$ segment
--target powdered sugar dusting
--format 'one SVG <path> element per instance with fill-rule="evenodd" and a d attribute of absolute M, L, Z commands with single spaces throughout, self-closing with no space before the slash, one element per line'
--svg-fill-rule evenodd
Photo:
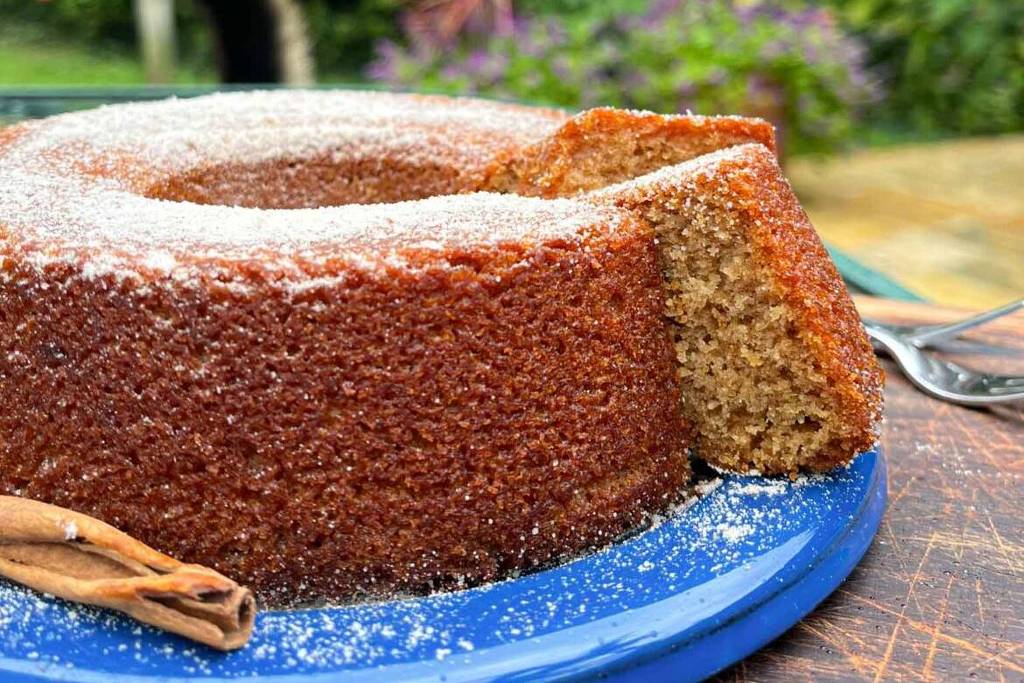
<path fill-rule="evenodd" d="M 595 222 L 616 220 L 614 210 L 595 215 L 594 208 L 567 200 L 549 201 L 486 194 L 443 197 L 394 204 L 278 210 L 201 205 L 148 198 L 139 193 L 157 178 L 204 165 L 302 158 L 325 151 L 339 157 L 365 159 L 398 158 L 414 163 L 450 163 L 470 174 L 480 169 L 501 150 L 541 138 L 559 125 L 566 115 L 550 111 L 482 101 L 381 93 L 287 91 L 227 94 L 193 99 L 113 106 L 22 124 L 0 150 L 0 226 L 4 226 L 7 249 L 40 268 L 56 262 L 81 263 L 85 277 L 182 274 L 205 261 L 220 259 L 261 259 L 265 265 L 295 272 L 335 258 L 370 268 L 403 265 L 407 250 L 439 251 L 447 248 L 571 238 Z"/>
<path fill-rule="evenodd" d="M 343 258 L 368 267 L 402 264 L 404 251 L 439 252 L 452 247 L 466 248 L 507 242 L 525 245 L 556 239 L 575 239 L 581 231 L 597 223 L 613 224 L 621 219 L 615 210 L 598 211 L 586 204 L 570 200 L 542 200 L 515 196 L 478 193 L 387 204 L 359 205 L 313 209 L 273 210 L 199 205 L 150 199 L 124 191 L 98 188 L 73 180 L 21 176 L 11 171 L 0 172 L 0 224 L 7 225 L 38 264 L 81 258 L 86 277 L 127 270 L 162 274 L 214 259 L 252 259 L 263 253 L 266 266 L 285 270 L 297 262 L 314 263 Z"/>
<path fill-rule="evenodd" d="M 75 160 L 80 166 L 109 164 L 128 157 L 138 160 L 147 174 L 219 163 L 249 163 L 284 157 L 300 157 L 332 149 L 347 156 L 371 157 L 380 153 L 417 155 L 438 161 L 475 165 L 509 145 L 530 143 L 555 129 L 568 116 L 555 111 L 480 100 L 377 92 L 288 90 L 218 94 L 197 98 L 105 106 L 92 110 L 61 115 L 31 124 L 33 131 L 15 147 L 17 158 L 28 159 L 38 166 L 41 156 L 55 162 Z"/>
<path fill-rule="evenodd" d="M 65 540 L 70 541 L 76 540 L 78 537 L 78 528 L 76 522 L 72 520 L 67 522 L 62 522 L 61 527 L 63 531 Z"/>

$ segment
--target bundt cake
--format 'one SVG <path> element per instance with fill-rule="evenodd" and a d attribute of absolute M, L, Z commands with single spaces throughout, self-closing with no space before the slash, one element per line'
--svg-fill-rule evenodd
<path fill-rule="evenodd" d="M 0 490 L 89 513 L 183 560 L 204 563 L 252 586 L 269 605 L 351 600 L 481 583 L 570 557 L 627 532 L 687 493 L 690 445 L 719 466 L 780 472 L 831 467 L 871 444 L 880 408 L 878 370 L 843 285 L 777 168 L 768 124 L 735 118 L 669 117 L 601 109 L 572 118 L 562 112 L 482 101 L 381 93 L 275 91 L 105 107 L 0 129 Z"/>

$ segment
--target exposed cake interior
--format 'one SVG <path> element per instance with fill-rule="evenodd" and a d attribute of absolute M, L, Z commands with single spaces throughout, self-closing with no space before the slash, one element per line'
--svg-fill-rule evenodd
<path fill-rule="evenodd" d="M 759 263 L 740 216 L 725 205 L 728 197 L 707 197 L 694 202 L 675 197 L 661 201 L 649 201 L 637 208 L 656 229 L 670 325 L 678 362 L 683 412 L 696 426 L 700 436 L 699 455 L 719 466 L 742 471 L 752 468 L 769 472 L 794 472 L 802 467 L 829 468 L 843 457 L 835 451 L 849 430 L 831 392 L 828 378 L 798 332 L 798 315 L 777 291 L 773 273 Z"/>
<path fill-rule="evenodd" d="M 699 433 L 698 454 L 712 464 L 732 470 L 788 474 L 802 469 L 825 470 L 872 446 L 881 406 L 878 371 L 846 291 L 771 152 L 761 145 L 747 145 L 722 151 L 596 192 L 591 197 L 637 211 L 655 230 L 669 322 L 677 357 L 683 413 Z"/>
<path fill-rule="evenodd" d="M 648 174 L 738 143 L 755 141 L 754 159 L 769 170 L 763 195 L 794 213 L 788 220 L 807 222 L 774 162 L 771 126 L 757 120 L 662 116 L 593 109 L 570 120 L 549 137 L 500 161 L 481 183 L 488 190 L 531 195 L 570 196 L 599 188 L 612 188 L 599 194 L 640 213 L 656 231 L 667 315 L 676 352 L 683 413 L 698 428 L 700 455 L 718 466 L 743 471 L 754 469 L 772 473 L 829 468 L 870 445 L 863 439 L 863 406 L 842 406 L 842 392 L 834 389 L 835 377 L 823 368 L 821 356 L 798 331 L 807 327 L 784 293 L 771 253 L 757 251 L 756 227 L 726 182 L 699 188 L 692 185 L 692 169 L 671 173 L 658 185 Z M 264 161 L 247 165 L 198 166 L 172 175 L 146 189 L 148 196 L 206 204 L 291 208 L 395 201 L 478 189 L 480 177 L 466 175 L 444 154 L 428 157 L 410 154 L 398 159 L 338 152 Z M 369 137 L 357 144 L 363 152 L 375 144 Z M 649 190 L 630 194 L 630 180 Z"/>
<path fill-rule="evenodd" d="M 676 350 L 683 414 L 695 424 L 700 439 L 699 454 L 716 465 L 730 469 L 788 473 L 802 469 L 829 469 L 871 445 L 874 425 L 878 420 L 877 372 L 850 300 L 822 245 L 776 164 L 772 126 L 762 120 L 731 117 L 670 116 L 597 108 L 575 116 L 548 137 L 503 159 L 486 177 L 490 189 L 549 197 L 591 193 L 596 200 L 611 202 L 639 213 L 656 231 L 667 316 Z M 838 367 L 836 358 L 850 360 L 849 368 Z M 821 301 L 808 304 L 819 293 Z"/>

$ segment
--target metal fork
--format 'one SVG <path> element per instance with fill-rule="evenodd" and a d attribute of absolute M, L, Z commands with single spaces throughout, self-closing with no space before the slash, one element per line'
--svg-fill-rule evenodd
<path fill-rule="evenodd" d="M 1024 401 L 1024 376 L 998 375 L 975 371 L 950 361 L 941 360 L 923 349 L 940 347 L 948 340 L 954 340 L 963 332 L 1024 308 L 1024 299 L 955 323 L 940 325 L 914 326 L 891 325 L 865 320 L 864 326 L 876 349 L 892 357 L 911 381 L 925 393 L 942 400 L 962 405 L 975 406 Z"/>

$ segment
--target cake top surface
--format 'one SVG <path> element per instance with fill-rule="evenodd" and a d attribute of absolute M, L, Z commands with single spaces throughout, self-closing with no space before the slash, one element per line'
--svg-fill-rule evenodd
<path fill-rule="evenodd" d="M 607 186 L 587 193 L 592 199 L 607 200 L 619 197 L 639 197 L 693 185 L 700 179 L 709 176 L 720 176 L 737 168 L 745 169 L 744 165 L 754 161 L 763 161 L 770 164 L 776 164 L 774 153 L 761 144 L 749 143 L 719 149 L 673 165 L 667 165 L 644 175 Z"/>
<path fill-rule="evenodd" d="M 620 108 L 607 106 L 600 106 L 575 113 L 569 120 L 578 123 L 593 119 L 598 119 L 610 117 L 627 117 L 634 120 L 655 120 L 661 123 L 671 123 L 675 122 L 684 123 L 693 128 L 699 128 L 712 125 L 733 124 L 761 129 L 768 131 L 772 130 L 771 124 L 764 120 L 746 115 L 727 114 L 702 115 L 693 113 L 688 109 L 682 113 L 660 113 L 643 109 Z"/>
<path fill-rule="evenodd" d="M 212 259 L 248 259 L 268 253 L 306 263 L 337 259 L 371 267 L 400 264 L 409 251 L 426 252 L 573 238 L 590 226 L 617 222 L 619 211 L 570 200 L 551 201 L 492 194 L 455 195 L 387 204 L 348 205 L 306 209 L 263 209 L 175 202 L 144 196 L 146 185 L 164 175 L 202 166 L 257 163 L 326 153 L 344 158 L 400 158 L 415 163 L 443 163 L 471 169 L 489 162 L 498 150 L 532 141 L 556 128 L 567 117 L 559 112 L 478 100 L 368 92 L 279 91 L 215 95 L 193 99 L 110 106 L 27 123 L 0 132 L 0 234 L 8 244 L 31 250 L 38 265 L 57 260 L 84 262 L 98 272 L 136 267 L 160 269 Z"/>
<path fill-rule="evenodd" d="M 575 200 L 546 200 L 484 193 L 445 196 L 405 202 L 306 209 L 271 210 L 193 204 L 150 199 L 108 186 L 27 175 L 21 176 L 0 172 L 0 225 L 23 246 L 32 248 L 39 266 L 51 261 L 86 260 L 96 270 L 129 268 L 136 263 L 149 269 L 168 270 L 175 265 L 198 264 L 211 260 L 260 259 L 272 250 L 278 267 L 286 270 L 288 261 L 314 264 L 333 259 L 369 269 L 385 265 L 402 267 L 410 252 L 442 254 L 449 250 L 508 243 L 527 246 L 551 240 L 574 239 L 593 225 L 616 223 L 622 216 L 615 209 L 601 209 Z"/>
<path fill-rule="evenodd" d="M 365 91 L 323 91 L 283 90 L 212 94 L 204 97 L 112 105 L 52 117 L 31 123 L 32 133 L 9 152 L 10 163 L 37 166 L 41 155 L 54 164 L 53 152 L 61 149 L 87 163 L 110 163 L 122 155 L 129 155 L 149 169 L 188 169 L 200 164 L 249 163 L 337 148 L 353 155 L 373 153 L 386 144 L 394 154 L 415 142 L 417 148 L 441 161 L 478 164 L 509 145 L 533 142 L 554 130 L 569 116 L 554 110 L 475 99 Z"/>

